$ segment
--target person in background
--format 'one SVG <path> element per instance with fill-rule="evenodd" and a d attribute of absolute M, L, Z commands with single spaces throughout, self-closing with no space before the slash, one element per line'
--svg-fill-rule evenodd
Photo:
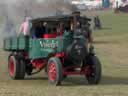
<path fill-rule="evenodd" d="M 119 2 L 117 1 L 115 1 L 115 6 L 114 11 L 115 13 L 119 13 Z"/>
<path fill-rule="evenodd" d="M 30 34 L 30 28 L 31 26 L 29 21 L 31 20 L 31 17 L 25 17 L 25 19 L 23 23 L 21 24 L 20 29 L 19 35 L 21 35 L 21 34 L 25 36 L 29 36 Z"/>
<path fill-rule="evenodd" d="M 102 28 L 100 18 L 99 20 L 99 16 L 95 16 L 97 17 L 94 17 L 94 29 L 101 29 Z"/>

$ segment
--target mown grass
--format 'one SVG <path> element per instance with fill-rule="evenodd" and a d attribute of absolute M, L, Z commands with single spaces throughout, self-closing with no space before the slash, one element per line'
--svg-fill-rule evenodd
<path fill-rule="evenodd" d="M 127 18 L 127 14 L 115 14 L 111 11 L 112 12 L 108 11 L 103 12 L 96 12 L 94 13 L 99 15 L 103 25 L 103 29 L 101 30 L 97 30 L 94 32 L 95 48 L 97 54 L 101 61 L 102 65 L 102 79 L 100 84 L 96 85 L 88 85 L 84 77 L 77 76 L 75 77 L 70 77 L 64 80 L 62 86 L 58 87 L 47 85 L 47 77 L 43 72 L 39 74 L 32 77 L 26 78 L 27 79 L 21 81 L 17 81 L 9 79 L 9 77 L 7 73 L 7 56 L 5 52 L 1 51 L 0 58 L 1 58 L 0 67 L 0 96 L 128 96 L 128 68 L 128 26 L 127 28 L 128 23 Z M 90 14 L 94 14 L 93 12 Z"/>
<path fill-rule="evenodd" d="M 123 82 L 121 83 L 125 83 L 124 82 L 127 84 L 128 83 L 127 78 L 128 80 L 128 74 L 127 76 L 128 70 L 128 52 L 127 47 L 128 49 L 128 42 L 127 44 L 128 38 L 128 29 L 127 24 L 128 26 L 127 18 L 127 14 L 119 13 L 121 14 L 114 14 L 110 12 L 107 13 L 109 14 L 101 14 L 100 16 L 103 23 L 103 29 L 99 31 L 99 30 L 94 33 L 96 45 L 97 53 L 99 56 L 102 62 L 103 70 L 103 75 L 108 76 L 115 77 L 119 77 L 118 79 L 113 82 L 119 82 L 116 84 L 119 85 L 117 84 L 122 82 L 117 81 L 120 80 L 121 78 L 125 78 Z M 110 82 L 112 81 L 108 81 L 106 82 Z"/>

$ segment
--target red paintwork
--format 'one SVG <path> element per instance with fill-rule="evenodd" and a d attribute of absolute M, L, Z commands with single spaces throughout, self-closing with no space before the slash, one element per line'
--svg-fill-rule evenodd
<path fill-rule="evenodd" d="M 53 33 L 55 34 L 45 34 L 44 33 L 43 38 L 56 38 L 57 36 L 57 34 Z"/>
<path fill-rule="evenodd" d="M 56 75 L 57 75 L 56 71 L 57 71 L 54 63 L 52 62 L 49 66 L 49 70 L 48 71 L 49 77 L 51 81 L 55 81 L 56 79 Z"/>
<path fill-rule="evenodd" d="M 55 57 L 64 57 L 66 55 L 64 54 L 66 53 L 63 52 L 55 54 Z"/>
<path fill-rule="evenodd" d="M 58 36 L 62 36 L 63 35 L 63 31 L 61 27 L 59 30 L 59 32 L 52 33 L 48 34 L 44 34 L 43 37 L 44 38 L 56 38 Z"/>
<path fill-rule="evenodd" d="M 34 68 L 35 67 L 37 69 L 41 69 L 45 67 L 47 63 L 47 61 L 42 59 L 37 59 L 35 60 L 34 60 L 31 62 Z"/>
<path fill-rule="evenodd" d="M 59 53 L 55 54 L 55 57 L 57 57 L 61 59 L 62 65 L 64 62 L 65 56 L 66 56 L 64 52 Z"/>
<path fill-rule="evenodd" d="M 11 76 L 14 76 L 14 62 L 12 58 L 10 58 L 9 63 L 9 72 Z"/>

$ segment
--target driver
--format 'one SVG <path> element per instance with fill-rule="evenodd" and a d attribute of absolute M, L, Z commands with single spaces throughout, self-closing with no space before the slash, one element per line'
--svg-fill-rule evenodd
<path fill-rule="evenodd" d="M 81 28 L 83 30 L 83 33 L 84 35 L 88 40 L 91 46 L 93 42 L 92 32 L 91 29 L 89 28 L 89 26 L 88 26 L 89 24 L 87 24 L 87 27 L 85 27 L 84 28 L 82 27 L 82 21 L 83 21 L 83 19 L 85 20 L 90 21 L 91 19 L 88 18 L 86 17 L 84 17 L 84 18 L 80 16 L 82 14 L 79 11 L 76 11 L 72 13 L 73 17 L 74 24 L 72 23 L 73 25 L 70 26 L 73 26 L 74 31 L 75 29 L 78 29 Z M 73 25 L 74 25 L 74 26 Z"/>

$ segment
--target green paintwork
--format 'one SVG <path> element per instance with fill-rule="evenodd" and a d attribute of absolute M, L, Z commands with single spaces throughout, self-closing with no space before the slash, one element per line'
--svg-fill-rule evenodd
<path fill-rule="evenodd" d="M 29 42 L 29 58 L 33 59 L 40 58 L 44 58 L 48 57 L 51 53 L 57 53 L 65 51 L 65 50 L 70 43 L 71 45 L 72 39 L 71 40 L 72 36 L 70 32 L 70 35 L 69 32 L 65 32 L 65 34 L 63 36 L 54 38 L 44 39 L 30 39 Z"/>
<path fill-rule="evenodd" d="M 29 39 L 28 37 L 20 36 L 18 37 L 12 37 L 4 39 L 4 50 L 11 51 L 21 51 L 22 50 L 27 51 L 29 46 L 28 44 L 29 42 L 28 43 Z"/>
<path fill-rule="evenodd" d="M 25 51 L 29 53 L 29 58 L 31 59 L 44 58 L 48 57 L 51 53 L 57 53 L 65 51 L 65 50 L 68 46 L 69 45 L 71 44 L 72 40 L 72 36 L 73 36 L 71 32 L 64 32 L 63 36 L 61 36 L 54 38 L 45 39 L 41 38 L 39 39 L 35 39 L 28 37 L 21 36 L 19 37 L 8 38 L 4 40 L 4 50 L 9 51 Z"/>
<path fill-rule="evenodd" d="M 29 54 L 30 58 L 40 58 L 44 57 L 44 58 L 48 56 L 50 53 L 54 53 L 54 51 L 55 45 L 58 49 L 57 50 L 59 53 L 62 49 L 61 50 L 62 47 L 60 45 L 60 40 L 58 39 L 30 39 L 29 43 L 30 41 L 30 45 L 29 49 L 30 47 Z"/>

